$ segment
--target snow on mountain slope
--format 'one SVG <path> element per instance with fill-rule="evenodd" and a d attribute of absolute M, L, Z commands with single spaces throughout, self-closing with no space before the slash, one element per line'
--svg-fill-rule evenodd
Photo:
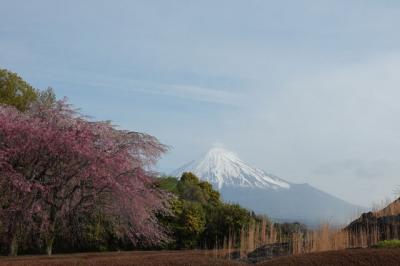
<path fill-rule="evenodd" d="M 277 190 L 290 188 L 290 184 L 287 182 L 277 177 L 270 175 L 259 169 L 250 166 L 244 162 L 234 153 L 221 148 L 213 148 L 206 153 L 206 155 L 198 160 L 192 161 L 181 168 L 173 172 L 172 175 L 179 177 L 184 172 L 192 172 L 204 180 L 210 183 L 220 190 L 223 187 L 234 187 L 265 188 Z"/>
<path fill-rule="evenodd" d="M 352 216 L 360 210 L 360 206 L 356 206 L 320 190 L 307 184 L 298 184 L 290 183 L 272 175 L 268 174 L 261 170 L 250 166 L 244 162 L 234 153 L 221 148 L 213 148 L 203 157 L 198 160 L 193 161 L 172 173 L 173 176 L 180 177 L 183 172 L 191 172 L 198 176 L 201 180 L 207 181 L 220 191 L 223 200 L 228 202 L 237 203 L 258 213 L 267 215 L 276 219 L 283 221 L 299 221 L 311 226 L 318 225 L 321 221 L 333 224 L 340 224 L 347 223 Z"/>

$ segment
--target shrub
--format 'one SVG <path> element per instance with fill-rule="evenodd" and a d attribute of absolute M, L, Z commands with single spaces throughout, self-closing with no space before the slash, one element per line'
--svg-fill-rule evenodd
<path fill-rule="evenodd" d="M 394 239 L 392 240 L 386 240 L 378 242 L 374 247 L 377 248 L 400 248 L 400 240 Z"/>

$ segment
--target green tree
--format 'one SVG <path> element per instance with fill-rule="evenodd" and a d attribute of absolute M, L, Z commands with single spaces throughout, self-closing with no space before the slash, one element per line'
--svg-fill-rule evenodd
<path fill-rule="evenodd" d="M 0 69 L 0 104 L 5 104 L 14 106 L 21 111 L 26 111 L 33 102 L 37 102 L 43 106 L 50 106 L 56 102 L 56 96 L 52 88 L 48 88 L 45 90 L 41 91 L 34 88 L 28 83 L 21 78 L 18 74 L 12 72 L 5 69 Z"/>
<path fill-rule="evenodd" d="M 186 248 L 190 247 L 192 248 L 197 246 L 197 242 L 199 238 L 201 233 L 204 231 L 205 227 L 206 219 L 206 215 L 203 207 L 200 203 L 192 202 L 184 202 L 183 207 L 182 214 L 180 218 L 180 224 L 183 225 L 181 234 L 182 234 L 184 240 L 183 243 Z"/>
<path fill-rule="evenodd" d="M 209 183 L 204 181 L 199 183 L 199 187 L 201 188 L 203 195 L 203 197 L 209 204 L 218 205 L 222 203 L 220 197 L 220 193 L 212 188 L 212 185 Z"/>
<path fill-rule="evenodd" d="M 214 190 L 210 183 L 204 181 L 200 181 L 198 177 L 191 173 L 184 173 L 177 184 L 176 188 L 180 198 L 186 200 L 199 202 L 204 205 L 208 204 L 212 204 L 216 205 L 221 203 L 220 196 L 219 192 Z"/>
<path fill-rule="evenodd" d="M 164 177 L 159 179 L 158 183 L 160 188 L 167 190 L 175 195 L 171 204 L 174 216 L 163 217 L 164 223 L 171 231 L 175 240 L 174 248 L 196 248 L 205 247 L 212 248 L 216 244 L 221 244 L 223 240 L 233 235 L 238 236 L 242 228 L 248 225 L 252 216 L 251 212 L 237 204 L 227 204 L 222 202 L 219 192 L 213 189 L 211 184 L 204 181 L 200 181 L 198 177 L 192 173 L 184 173 L 179 180 L 173 177 Z"/>
<path fill-rule="evenodd" d="M 31 85 L 26 82 L 19 76 L 15 73 L 9 71 L 5 69 L 0 69 L 0 103 L 11 105 L 15 106 L 18 110 L 24 111 L 28 108 L 31 103 L 37 100 L 39 94 L 37 90 L 32 87 Z"/>
<path fill-rule="evenodd" d="M 198 177 L 191 173 L 184 173 L 180 179 L 177 185 L 177 189 L 179 197 L 184 200 L 190 201 L 199 202 L 203 204 L 206 204 L 206 199 L 202 190 L 200 186 L 199 187 L 200 182 Z"/>
<path fill-rule="evenodd" d="M 157 183 L 159 188 L 160 188 L 164 190 L 170 192 L 174 194 L 178 194 L 177 186 L 179 181 L 177 178 L 173 177 L 163 176 L 165 177 L 158 178 L 158 182 Z"/>
<path fill-rule="evenodd" d="M 206 227 L 201 237 L 201 242 L 206 243 L 207 247 L 212 248 L 216 245 L 222 246 L 224 239 L 231 238 L 233 237 L 238 240 L 240 239 L 240 233 L 242 229 L 248 227 L 249 224 L 252 218 L 251 213 L 246 209 L 237 204 L 230 204 L 222 203 L 217 206 L 208 206 L 206 213 Z"/>

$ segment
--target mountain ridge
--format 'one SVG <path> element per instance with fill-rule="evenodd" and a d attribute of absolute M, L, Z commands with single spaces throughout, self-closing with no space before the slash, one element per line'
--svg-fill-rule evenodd
<path fill-rule="evenodd" d="M 245 207 L 253 210 L 258 213 L 267 215 L 280 220 L 296 221 L 303 222 L 310 225 L 316 225 L 322 222 L 328 222 L 334 224 L 346 223 L 352 219 L 362 208 L 312 186 L 308 183 L 300 184 L 292 183 L 285 180 L 260 169 L 251 166 L 243 161 L 234 153 L 221 148 L 213 148 L 200 158 L 196 160 L 193 160 L 172 172 L 171 176 L 180 177 L 183 172 L 191 172 L 195 174 L 202 180 L 211 183 L 215 188 L 219 190 L 224 200 L 229 202 L 238 203 Z"/>

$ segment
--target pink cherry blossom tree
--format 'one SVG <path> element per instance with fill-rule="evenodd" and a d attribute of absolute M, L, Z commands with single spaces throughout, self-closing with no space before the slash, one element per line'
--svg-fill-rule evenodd
<path fill-rule="evenodd" d="M 118 232 L 128 237 L 134 244 L 155 244 L 166 239 L 166 235 L 156 218 L 156 213 L 167 212 L 167 195 L 156 188 L 150 171 L 151 167 L 167 149 L 156 138 L 142 133 L 120 130 L 108 122 L 93 122 L 76 112 L 64 101 L 58 101 L 52 106 L 36 104 L 24 113 L 12 107 L 1 105 L 0 110 L 0 227 L 7 228 L 11 252 L 16 254 L 18 239 L 25 234 L 27 230 L 39 230 L 44 240 L 47 254 L 51 256 L 56 230 L 63 225 L 67 217 L 86 213 L 95 207 L 99 208 L 113 219 Z"/>

